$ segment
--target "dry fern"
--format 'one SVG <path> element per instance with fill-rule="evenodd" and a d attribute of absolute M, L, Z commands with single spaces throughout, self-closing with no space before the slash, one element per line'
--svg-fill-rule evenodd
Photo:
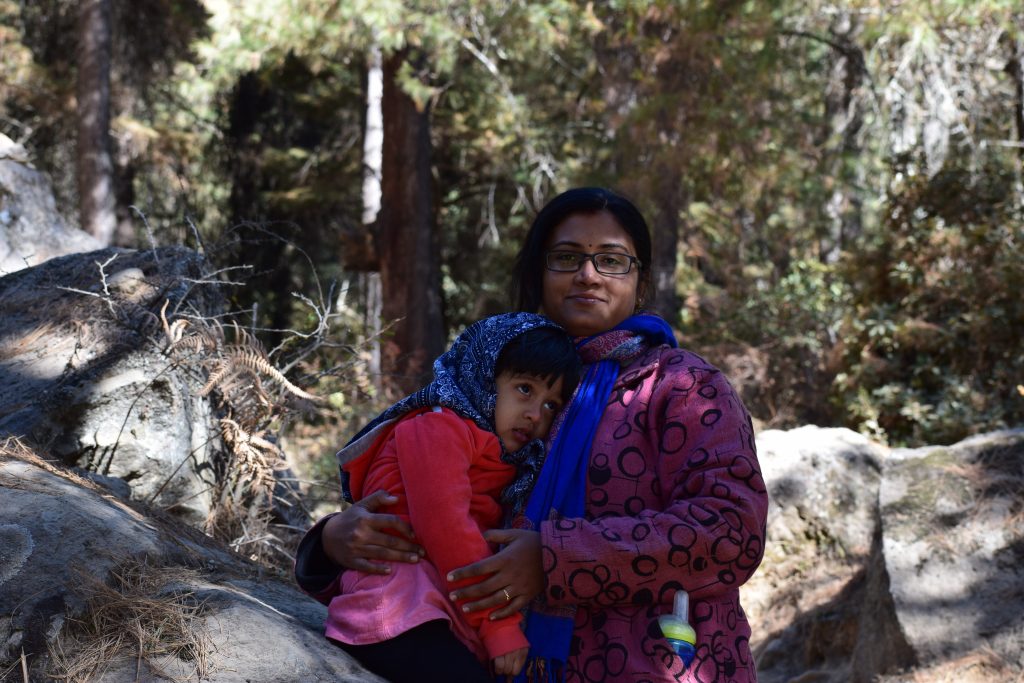
<path fill-rule="evenodd" d="M 264 376 L 269 378 L 294 396 L 307 400 L 316 401 L 320 399 L 293 384 L 270 362 L 261 344 L 251 334 L 234 325 L 236 342 L 226 348 L 224 353 L 219 357 L 206 385 L 201 391 L 201 395 L 206 395 L 217 386 L 224 383 L 226 379 L 242 375 L 251 375 L 257 378 Z"/>
<path fill-rule="evenodd" d="M 283 454 L 277 446 L 257 434 L 250 434 L 229 418 L 222 418 L 220 422 L 222 436 L 234 456 L 234 462 L 231 468 L 232 478 L 249 482 L 249 488 L 257 495 L 265 496 L 268 500 L 272 500 L 275 483 L 274 471 L 284 467 Z"/>
<path fill-rule="evenodd" d="M 226 344 L 224 330 L 219 321 L 207 319 L 168 320 L 166 305 L 160 315 L 167 352 L 183 362 L 200 363 L 208 370 L 205 383 L 198 393 L 202 396 L 216 395 L 216 402 L 224 416 L 220 421 L 221 440 L 225 447 L 215 467 L 216 476 L 212 499 L 213 503 L 204 525 L 204 530 L 257 561 L 266 560 L 267 548 L 279 549 L 278 539 L 270 532 L 275 506 L 288 501 L 275 501 L 276 471 L 286 467 L 284 453 L 266 437 L 270 426 L 289 410 L 268 389 L 266 382 L 273 382 L 290 394 L 308 400 L 320 400 L 290 382 L 270 361 L 258 340 L 236 325 L 232 326 L 232 344 Z"/>
<path fill-rule="evenodd" d="M 172 355 L 187 352 L 194 354 L 214 352 L 223 345 L 223 334 L 219 325 L 194 325 L 184 318 L 175 318 L 172 323 L 167 320 L 166 312 L 170 302 L 166 299 L 160 311 L 159 321 L 165 336 L 166 345 L 165 352 Z M 192 331 L 186 336 L 187 329 Z"/>
<path fill-rule="evenodd" d="M 259 434 L 251 434 L 231 418 L 222 418 L 220 422 L 221 434 L 230 457 L 223 475 L 219 477 L 214 494 L 214 504 L 206 520 L 205 529 L 210 534 L 225 540 L 235 549 L 255 560 L 264 560 L 264 546 L 273 546 L 273 535 L 269 533 L 276 484 L 275 471 L 286 467 L 283 453 L 276 445 Z"/>
<path fill-rule="evenodd" d="M 174 365 L 206 376 L 198 395 L 212 398 L 221 415 L 220 434 L 224 448 L 214 462 L 215 481 L 211 508 L 204 526 L 206 531 L 256 560 L 262 560 L 266 547 L 274 547 L 277 540 L 269 531 L 276 507 L 289 501 L 275 501 L 276 471 L 285 466 L 283 454 L 267 437 L 268 431 L 290 412 L 277 388 L 303 401 L 320 402 L 319 398 L 292 383 L 271 361 L 259 340 L 233 322 L 229 331 L 217 318 L 194 316 L 184 317 L 173 314 L 170 300 L 165 300 L 157 316 L 146 316 L 136 308 L 125 306 L 124 311 L 135 311 L 131 318 L 161 340 L 164 352 Z"/>
<path fill-rule="evenodd" d="M 172 322 L 167 320 L 166 313 L 169 301 L 164 303 L 158 320 L 164 332 L 167 352 L 181 352 L 204 353 L 214 356 L 207 381 L 198 394 L 207 396 L 215 389 L 220 389 L 222 393 L 233 393 L 240 385 L 255 389 L 260 399 L 269 403 L 269 398 L 258 381 L 261 376 L 268 377 L 292 395 L 306 400 L 317 401 L 321 399 L 295 385 L 271 363 L 260 342 L 244 330 L 234 324 L 235 344 L 225 345 L 223 330 L 217 321 L 202 321 L 199 325 L 180 318 Z M 238 377 L 254 377 L 248 385 Z"/>

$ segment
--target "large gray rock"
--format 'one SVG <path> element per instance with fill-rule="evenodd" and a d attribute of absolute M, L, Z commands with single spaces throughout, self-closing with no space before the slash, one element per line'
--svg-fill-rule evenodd
<path fill-rule="evenodd" d="M 31 165 L 24 148 L 0 132 L 0 275 L 36 265 L 56 256 L 98 249 L 104 245 L 83 231 L 68 226 L 57 210 L 49 180 Z"/>
<path fill-rule="evenodd" d="M 60 457 L 67 464 L 128 481 L 134 498 L 153 502 L 199 524 L 210 510 L 211 461 L 218 444 L 218 428 L 208 399 L 197 395 L 205 380 L 201 369 L 166 355 L 158 314 L 166 302 L 169 310 L 210 317 L 223 310 L 216 285 L 203 284 L 204 263 L 199 254 L 179 246 L 143 251 L 111 249 L 60 257 L 0 278 L 0 433 L 18 436 Z"/>
<path fill-rule="evenodd" d="M 853 681 L 852 659 L 857 643 L 866 566 L 870 559 L 877 522 L 877 493 L 886 449 L 848 429 L 826 429 L 809 426 L 789 431 L 769 430 L 757 434 L 758 455 L 770 497 L 765 558 L 757 573 L 742 589 L 742 600 L 753 626 L 752 643 L 762 683 L 783 682 L 813 672 L 819 681 Z"/>
<path fill-rule="evenodd" d="M 886 449 L 849 429 L 829 429 L 806 426 L 788 431 L 771 430 L 762 432 L 757 436 L 758 453 L 773 504 L 769 513 L 769 534 L 777 561 L 798 553 L 811 541 L 818 552 L 826 552 L 839 558 L 863 558 L 869 553 L 877 517 L 876 500 Z"/>
<path fill-rule="evenodd" d="M 880 492 L 883 549 L 886 571 L 900 629 L 918 660 L 924 663 L 958 659 L 983 648 L 1020 670 L 1024 670 L 1024 429 L 980 435 L 951 446 L 894 450 L 888 459 Z"/>
<path fill-rule="evenodd" d="M 111 572 L 131 562 L 144 562 L 158 576 L 162 571 L 175 577 L 174 591 L 191 593 L 190 601 L 204 605 L 190 626 L 205 644 L 208 672 L 204 680 L 212 683 L 337 681 L 378 681 L 321 636 L 325 609 L 290 584 L 247 562 L 186 527 L 148 515 L 144 507 L 124 503 L 92 483 L 8 444 L 0 455 L 0 672 L 11 670 L 21 680 L 19 660 L 24 652 L 32 680 L 46 680 L 54 665 L 52 650 L 72 648 L 73 620 L 89 620 L 90 608 L 87 577 L 109 582 Z M 90 680 L 109 681 L 159 680 L 158 672 L 188 676 L 195 664 L 165 653 L 140 660 L 135 650 L 109 658 Z M 139 596 L 139 600 L 167 601 L 167 593 Z"/>
<path fill-rule="evenodd" d="M 767 431 L 758 435 L 759 456 L 771 499 L 765 560 L 741 594 L 753 628 L 752 643 L 761 683 L 808 681 L 831 683 L 863 682 L 966 683 L 1020 680 L 1024 677 L 1024 453 L 1024 429 L 975 437 L 952 446 L 890 451 L 848 430 L 805 427 L 787 432 Z"/>

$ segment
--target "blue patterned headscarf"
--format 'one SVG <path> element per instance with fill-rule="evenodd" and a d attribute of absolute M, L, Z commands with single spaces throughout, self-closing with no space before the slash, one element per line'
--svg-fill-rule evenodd
<path fill-rule="evenodd" d="M 433 363 L 434 379 L 429 384 L 392 405 L 360 430 L 337 455 L 340 466 L 356 458 L 374 441 L 379 433 L 394 421 L 414 410 L 434 406 L 446 407 L 477 424 L 480 428 L 491 432 L 495 432 L 494 417 L 496 401 L 495 366 L 502 350 L 512 339 L 530 330 L 547 327 L 562 329 L 548 318 L 532 313 L 518 312 L 493 316 L 471 324 L 456 338 L 451 347 Z M 544 452 L 543 440 L 535 439 L 514 453 L 502 453 L 502 460 L 517 467 L 516 479 L 503 491 L 502 501 L 516 512 L 520 510 L 542 464 Z M 352 501 L 346 472 L 342 471 L 342 481 L 345 498 Z"/>

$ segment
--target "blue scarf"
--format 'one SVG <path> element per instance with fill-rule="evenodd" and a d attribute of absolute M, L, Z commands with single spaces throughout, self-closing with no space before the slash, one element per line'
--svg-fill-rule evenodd
<path fill-rule="evenodd" d="M 638 314 L 627 319 L 608 332 L 577 340 L 577 348 L 588 368 L 554 437 L 551 449 L 523 512 L 530 528 L 538 529 L 542 521 L 557 518 L 582 518 L 585 511 L 586 476 L 593 439 L 621 367 L 635 359 L 650 347 L 662 345 L 677 346 L 672 330 L 661 318 L 648 314 Z M 530 646 L 527 664 L 515 681 L 563 681 L 574 624 L 575 609 L 549 609 L 539 597 L 528 609 L 525 630 Z"/>
<path fill-rule="evenodd" d="M 496 402 L 495 365 L 502 350 L 512 339 L 530 330 L 546 327 L 561 329 L 558 325 L 540 315 L 519 312 L 497 315 L 473 323 L 458 336 L 447 351 L 436 359 L 433 365 L 434 379 L 428 385 L 398 401 L 367 424 L 336 454 L 340 467 L 363 454 L 382 431 L 407 414 L 421 408 L 439 406 L 448 408 L 487 431 L 495 432 L 494 415 Z M 544 455 L 544 442 L 540 439 L 535 439 L 513 453 L 502 452 L 501 460 L 517 467 L 516 479 L 503 491 L 502 502 L 519 511 L 540 470 Z M 348 473 L 341 470 L 343 492 L 347 501 L 352 502 Z"/>

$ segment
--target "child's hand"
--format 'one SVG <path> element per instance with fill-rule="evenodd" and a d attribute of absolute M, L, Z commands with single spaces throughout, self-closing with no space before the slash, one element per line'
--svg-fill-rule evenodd
<path fill-rule="evenodd" d="M 505 675 L 510 676 L 516 676 L 521 670 L 525 663 L 529 648 L 523 648 L 495 657 L 492 661 L 495 676 Z"/>

